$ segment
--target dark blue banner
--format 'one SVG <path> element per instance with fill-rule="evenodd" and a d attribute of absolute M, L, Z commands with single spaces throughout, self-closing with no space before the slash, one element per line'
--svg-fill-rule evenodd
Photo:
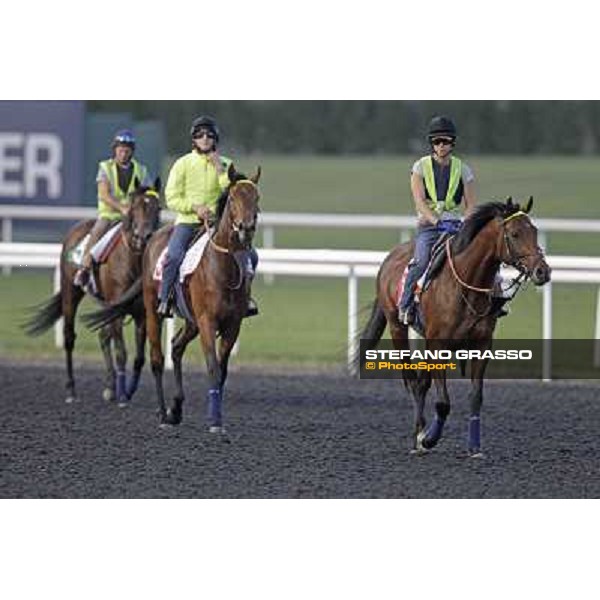
<path fill-rule="evenodd" d="M 83 188 L 85 103 L 81 101 L 0 101 L 0 204 L 46 204 L 67 205 L 80 204 Z"/>

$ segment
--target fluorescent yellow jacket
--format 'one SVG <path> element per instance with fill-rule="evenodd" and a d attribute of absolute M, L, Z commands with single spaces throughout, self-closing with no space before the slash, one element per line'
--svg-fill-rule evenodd
<path fill-rule="evenodd" d="M 99 175 L 102 170 L 108 178 L 109 184 L 109 192 L 116 200 L 125 205 L 129 203 L 129 195 L 134 189 L 136 176 L 139 180 L 143 184 L 148 180 L 147 169 L 145 166 L 132 158 L 133 168 L 133 172 L 128 190 L 121 190 L 118 184 L 117 165 L 113 158 L 99 162 Z M 99 217 L 110 220 L 118 220 L 122 218 L 122 214 L 107 204 L 98 196 L 98 207 Z"/>
<path fill-rule="evenodd" d="M 171 168 L 165 190 L 166 203 L 168 208 L 177 213 L 176 224 L 185 223 L 195 224 L 200 222 L 192 206 L 197 205 L 203 205 L 215 211 L 218 199 L 222 191 L 229 185 L 228 168 L 232 161 L 228 158 L 220 156 L 224 171 L 220 175 L 208 157 L 195 151 L 192 151 L 178 159 Z"/>

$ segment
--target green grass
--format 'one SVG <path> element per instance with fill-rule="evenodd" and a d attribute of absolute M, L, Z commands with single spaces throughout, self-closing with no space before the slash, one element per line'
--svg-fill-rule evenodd
<path fill-rule="evenodd" d="M 263 167 L 261 204 L 264 211 L 361 213 L 368 214 L 409 214 L 413 212 L 408 185 L 408 174 L 414 157 L 354 157 L 332 158 L 263 156 L 238 159 L 238 168 L 250 173 L 258 163 Z M 347 281 L 340 279 L 293 277 L 277 277 L 273 285 L 267 285 L 258 277 L 253 290 L 260 304 L 261 316 L 244 323 L 238 362 L 341 363 L 345 360 L 347 333 Z M 600 206 L 597 202 L 598 176 L 597 160 L 585 158 L 497 158 L 464 156 L 476 172 L 479 201 L 534 195 L 534 217 L 600 218 Z M 52 332 L 36 339 L 26 338 L 18 326 L 23 314 L 20 307 L 35 305 L 52 294 L 51 272 L 18 271 L 10 277 L 0 277 L 0 356 L 24 358 L 61 357 L 55 346 Z M 276 228 L 276 247 L 319 247 L 387 250 L 398 241 L 398 231 Z M 554 284 L 554 338 L 589 338 L 593 335 L 596 295 L 595 286 Z M 500 321 L 498 335 L 505 338 L 540 338 L 542 330 L 542 295 L 532 286 L 519 295 L 509 317 Z M 596 255 L 599 241 L 597 235 L 551 234 L 550 253 Z M 97 338 L 79 326 L 76 355 L 100 361 Z M 374 280 L 361 280 L 359 287 L 359 305 L 366 306 L 373 296 Z M 194 341 L 188 361 L 200 361 L 199 345 Z M 85 300 L 80 312 L 92 310 L 95 304 Z"/>

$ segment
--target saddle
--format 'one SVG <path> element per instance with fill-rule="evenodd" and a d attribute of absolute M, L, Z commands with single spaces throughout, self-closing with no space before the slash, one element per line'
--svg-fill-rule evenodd
<path fill-rule="evenodd" d="M 90 253 L 94 262 L 99 265 L 107 261 L 108 258 L 118 243 L 119 240 L 118 235 L 122 228 L 122 223 L 119 222 L 106 232 L 91 249 Z M 70 262 L 77 266 L 81 267 L 85 248 L 90 238 L 90 232 L 84 238 L 69 251 L 67 257 Z"/>
<path fill-rule="evenodd" d="M 192 274 L 199 264 L 209 240 L 209 236 L 205 230 L 201 229 L 196 234 L 191 240 L 179 269 L 179 276 L 175 282 L 174 287 L 174 307 L 177 314 L 181 317 L 193 323 L 194 319 L 184 291 L 185 280 Z M 159 283 L 162 281 L 164 266 L 167 256 L 168 246 L 167 242 L 156 263 L 153 273 L 153 280 Z"/>

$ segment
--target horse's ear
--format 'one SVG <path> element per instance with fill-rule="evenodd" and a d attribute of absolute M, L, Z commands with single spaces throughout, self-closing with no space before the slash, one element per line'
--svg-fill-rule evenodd
<path fill-rule="evenodd" d="M 231 183 L 235 182 L 236 177 L 237 173 L 233 163 L 230 163 L 227 173 L 228 173 L 228 178 Z"/>
<path fill-rule="evenodd" d="M 257 168 L 255 175 L 250 178 L 250 179 L 254 184 L 258 184 L 261 174 L 261 169 L 260 164 Z"/>
<path fill-rule="evenodd" d="M 141 184 L 140 180 L 138 176 L 135 176 L 134 181 L 134 189 L 138 189 L 139 188 Z"/>
<path fill-rule="evenodd" d="M 510 208 L 514 207 L 513 206 L 513 201 L 512 196 L 509 196 L 506 201 L 506 206 Z"/>
<path fill-rule="evenodd" d="M 524 210 L 524 212 L 528 214 L 531 210 L 533 203 L 533 196 L 530 196 L 526 206 Z"/>
<path fill-rule="evenodd" d="M 159 176 L 157 176 L 154 182 L 153 187 L 156 192 L 159 193 L 161 188 L 161 180 Z"/>

